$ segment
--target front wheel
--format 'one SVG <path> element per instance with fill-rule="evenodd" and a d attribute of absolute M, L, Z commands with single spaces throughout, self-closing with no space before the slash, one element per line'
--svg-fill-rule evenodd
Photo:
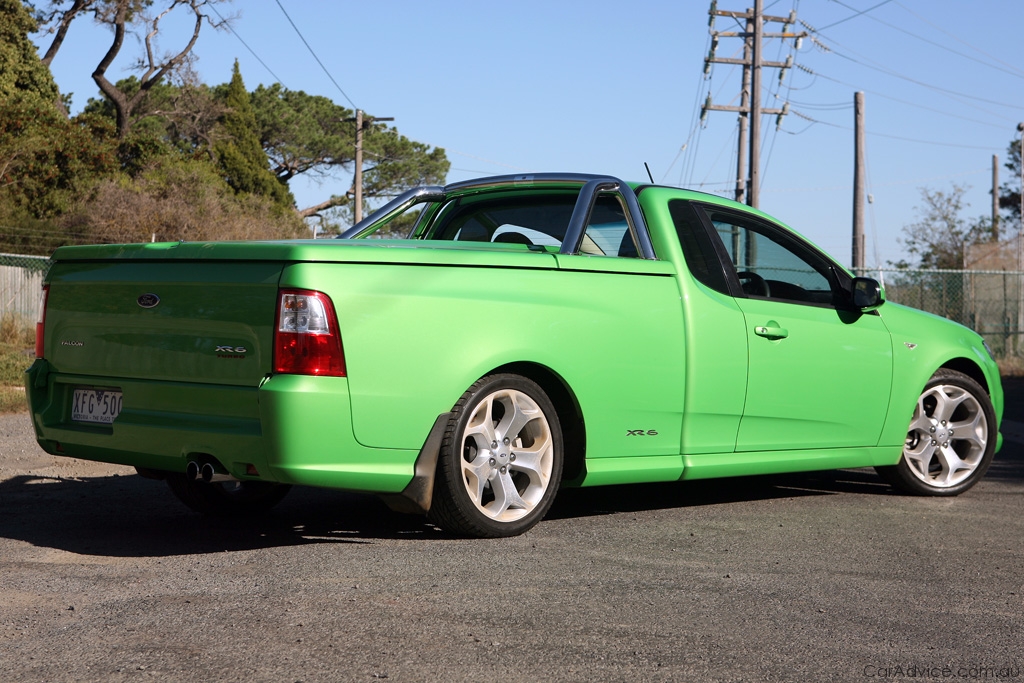
<path fill-rule="evenodd" d="M 938 496 L 953 496 L 967 490 L 983 477 L 993 459 L 996 442 L 996 421 L 991 401 L 986 391 L 972 378 L 955 370 L 939 369 L 928 382 L 918 400 L 909 427 L 901 460 L 897 465 L 875 468 L 881 476 L 896 487 L 911 493 Z"/>
<path fill-rule="evenodd" d="M 559 485 L 563 463 L 563 445 L 560 425 L 555 408 L 545 392 L 534 382 L 518 375 L 496 374 L 480 379 L 465 392 L 453 409 L 441 447 L 430 518 L 442 528 L 457 534 L 481 537 L 505 537 L 521 534 L 538 523 L 551 506 Z"/>
<path fill-rule="evenodd" d="M 191 479 L 180 473 L 169 473 L 166 477 L 167 484 L 175 496 L 189 508 L 204 515 L 223 517 L 232 517 L 258 515 L 266 512 L 283 499 L 291 487 L 287 485 L 255 481 L 205 482 L 200 479 Z"/>

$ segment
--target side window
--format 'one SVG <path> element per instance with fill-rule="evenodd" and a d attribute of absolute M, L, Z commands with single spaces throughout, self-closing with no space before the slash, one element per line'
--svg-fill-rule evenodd
<path fill-rule="evenodd" d="M 601 194 L 596 200 L 579 250 L 581 254 L 605 256 L 640 257 L 634 237 L 627 221 L 625 208 L 617 195 Z"/>
<path fill-rule="evenodd" d="M 832 304 L 834 299 L 829 272 L 829 264 L 814 253 L 769 226 L 708 208 L 707 213 L 726 250 L 734 265 L 743 290 L 749 296 L 797 303 Z"/>
<path fill-rule="evenodd" d="M 688 268 L 695 279 L 713 290 L 726 294 L 730 294 L 725 272 L 714 245 L 704 226 L 690 202 L 683 200 L 671 200 L 668 206 Z"/>

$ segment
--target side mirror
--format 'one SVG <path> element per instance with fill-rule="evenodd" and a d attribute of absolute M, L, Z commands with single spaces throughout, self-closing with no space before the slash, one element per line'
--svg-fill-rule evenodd
<path fill-rule="evenodd" d="M 851 287 L 851 298 L 854 308 L 864 311 L 875 310 L 885 302 L 884 291 L 878 281 L 871 278 L 863 277 L 857 277 L 852 280 Z"/>

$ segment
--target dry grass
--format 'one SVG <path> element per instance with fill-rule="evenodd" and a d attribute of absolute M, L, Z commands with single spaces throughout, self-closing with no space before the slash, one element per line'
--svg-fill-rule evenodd
<path fill-rule="evenodd" d="M 0 413 L 19 412 L 27 410 L 24 386 L 24 373 L 33 362 L 34 326 L 12 316 L 6 315 L 0 318 Z"/>
<path fill-rule="evenodd" d="M 0 414 L 19 412 L 27 412 L 27 402 L 24 387 L 14 386 L 0 386 Z"/>

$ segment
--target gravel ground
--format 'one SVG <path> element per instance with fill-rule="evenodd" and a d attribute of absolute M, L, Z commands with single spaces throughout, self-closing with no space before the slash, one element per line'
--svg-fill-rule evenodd
<path fill-rule="evenodd" d="M 27 414 L 0 416 L 0 681 L 434 681 L 626 681 L 847 681 L 902 678 L 977 680 L 1019 679 L 1024 661 L 1024 515 L 1024 384 L 1006 383 L 1011 407 L 1005 445 L 984 482 L 957 499 L 928 499 L 897 495 L 866 470 L 563 491 L 548 519 L 523 537 L 489 541 L 452 539 L 418 518 L 394 514 L 372 497 L 309 489 L 295 490 L 266 518 L 243 522 L 208 521 L 185 510 L 161 483 L 142 479 L 130 469 L 48 456 L 35 445 Z"/>

